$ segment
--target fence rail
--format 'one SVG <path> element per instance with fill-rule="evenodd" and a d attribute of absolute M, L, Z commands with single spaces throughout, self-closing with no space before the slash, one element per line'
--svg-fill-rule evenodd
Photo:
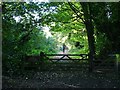
<path fill-rule="evenodd" d="M 26 56 L 26 61 L 32 63 L 34 63 L 38 61 L 38 62 L 42 63 L 43 66 L 44 62 L 43 64 L 44 60 L 50 61 L 51 63 L 55 63 L 60 62 L 57 64 L 62 63 L 70 63 L 70 61 L 74 62 L 78 62 L 82 63 L 82 60 L 84 62 L 85 61 L 86 62 L 87 60 L 87 64 L 89 67 L 90 69 L 90 61 L 92 60 L 89 60 L 89 55 L 87 54 L 50 54 L 40 53 L 40 55 L 33 56 L 35 55 Z M 115 59 L 117 58 L 114 56 L 108 56 L 110 57 L 106 60 L 104 59 L 96 59 L 92 61 L 93 63 L 93 67 L 91 68 L 95 69 L 93 70 L 101 68 L 105 69 L 105 66 L 107 68 L 111 67 L 110 68 L 118 70 L 117 67 L 118 69 L 117 62 Z"/>
<path fill-rule="evenodd" d="M 72 61 L 79 60 L 88 60 L 88 54 L 45 54 L 46 57 L 50 60 L 74 60 Z M 77 58 L 75 57 L 70 57 L 73 56 L 77 56 Z M 51 56 L 53 57 L 50 57 Z"/>

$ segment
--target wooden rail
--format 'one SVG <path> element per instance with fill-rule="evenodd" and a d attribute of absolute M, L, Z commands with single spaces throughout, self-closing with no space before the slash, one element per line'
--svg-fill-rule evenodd
<path fill-rule="evenodd" d="M 68 60 L 77 61 L 84 60 L 88 60 L 88 54 L 50 54 L 40 53 L 40 55 L 34 56 L 35 55 L 26 56 L 26 60 L 32 62 L 41 61 L 45 59 L 51 61 L 53 61 L 58 60 L 56 61 L 64 60 Z M 71 58 L 71 56 L 72 56 L 72 57 Z M 78 57 L 75 57 L 76 56 Z"/>
<path fill-rule="evenodd" d="M 45 54 L 46 57 L 50 60 L 59 60 L 57 61 L 62 60 L 71 60 L 75 61 L 76 60 L 88 60 L 88 54 Z M 80 58 L 78 58 L 74 57 L 76 58 L 70 56 L 78 56 Z M 51 58 L 49 57 L 52 56 Z M 61 56 L 61 57 L 60 58 L 60 56 Z"/>
<path fill-rule="evenodd" d="M 71 59 L 72 62 L 78 61 L 76 62 L 82 61 L 86 61 L 84 62 L 88 61 L 89 69 L 90 67 L 89 63 L 90 64 L 89 56 L 88 54 L 46 54 L 41 52 L 40 55 L 33 56 L 35 55 L 26 56 L 25 60 L 27 60 L 25 61 L 32 63 L 29 65 L 32 65 L 36 63 L 37 62 L 38 62 L 42 65 L 39 66 L 44 65 L 44 61 L 46 61 L 46 60 L 51 62 L 54 63 L 58 62 L 63 63 L 67 61 L 69 61 L 67 62 L 68 64 Z M 96 59 L 92 61 L 93 63 L 93 67 L 92 67 L 95 71 L 95 69 L 99 69 L 103 67 L 103 69 L 106 69 L 104 67 L 106 67 L 108 69 L 110 67 L 113 69 L 115 69 L 115 66 L 117 69 L 116 63 L 115 56 L 109 56 L 109 58 L 107 60 L 103 59 Z M 63 62 L 60 62 L 61 61 Z"/>
<path fill-rule="evenodd" d="M 64 63 L 65 66 L 68 65 L 66 66 L 80 62 L 79 65 L 82 66 L 80 60 L 81 61 L 82 59 L 83 63 L 82 62 L 83 66 L 85 62 L 86 63 L 87 60 L 88 62 L 88 54 L 50 54 L 40 53 L 40 55 L 35 55 L 37 56 L 33 55 L 26 56 L 25 61 L 28 63 L 24 63 L 24 68 L 33 67 L 38 67 L 43 68 L 47 66 L 49 68 L 52 66 L 56 65 L 60 66 L 61 64 L 61 67 Z M 37 63 L 39 64 L 36 64 Z"/>

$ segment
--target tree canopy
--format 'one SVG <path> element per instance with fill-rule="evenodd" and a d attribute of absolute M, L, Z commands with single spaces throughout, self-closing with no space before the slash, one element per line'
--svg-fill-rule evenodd
<path fill-rule="evenodd" d="M 120 47 L 119 49 L 120 43 L 120 29 L 119 31 L 120 25 L 119 26 L 120 20 L 119 14 L 120 10 L 120 3 L 118 2 L 114 3 L 110 2 L 103 2 L 99 3 L 95 2 L 90 3 L 80 2 L 40 2 L 42 3 L 36 2 L 2 2 L 2 22 L 3 32 L 2 30 L 3 36 L 2 44 L 3 48 L 3 66 L 9 66 L 5 69 L 12 68 L 13 68 L 13 65 L 20 67 L 20 63 L 26 54 L 27 55 L 37 55 L 42 51 L 46 53 L 58 53 L 62 44 L 65 42 L 69 49 L 69 53 L 91 53 L 91 55 L 97 54 L 100 57 L 104 56 L 110 53 L 119 53 L 120 51 Z"/>

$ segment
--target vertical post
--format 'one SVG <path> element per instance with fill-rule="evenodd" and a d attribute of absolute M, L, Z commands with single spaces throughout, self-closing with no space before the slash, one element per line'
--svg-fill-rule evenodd
<path fill-rule="evenodd" d="M 116 71 L 118 74 L 118 59 L 116 59 Z"/>
<path fill-rule="evenodd" d="M 40 57 L 39 61 L 40 59 L 39 63 L 40 61 L 40 67 L 42 71 L 43 69 L 44 64 L 43 66 L 44 63 L 44 52 L 40 52 Z"/>
<path fill-rule="evenodd" d="M 116 54 L 116 62 L 115 65 L 117 74 L 118 72 L 118 61 L 120 58 L 119 54 Z"/>

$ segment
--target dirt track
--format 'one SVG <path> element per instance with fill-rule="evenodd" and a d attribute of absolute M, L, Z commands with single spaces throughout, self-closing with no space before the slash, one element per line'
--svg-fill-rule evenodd
<path fill-rule="evenodd" d="M 16 77 L 11 77 L 13 78 L 7 77 L 3 77 L 3 88 L 120 88 L 120 76 L 114 73 L 109 72 L 107 73 L 90 73 L 83 71 L 54 71 L 48 72 L 50 71 L 45 71 L 43 72 L 27 72 L 25 75 Z"/>
<path fill-rule="evenodd" d="M 65 71 L 50 71 L 52 70 L 48 71 L 27 71 L 27 72 L 22 74 L 18 76 L 11 77 L 3 76 L 3 82 L 2 80 L 3 85 L 3 89 L 6 88 L 120 88 L 120 73 L 115 73 L 115 71 L 111 71 L 107 72 L 106 71 L 102 72 L 97 72 L 89 73 L 87 69 L 81 69 L 83 70 L 73 71 L 69 70 Z"/>

